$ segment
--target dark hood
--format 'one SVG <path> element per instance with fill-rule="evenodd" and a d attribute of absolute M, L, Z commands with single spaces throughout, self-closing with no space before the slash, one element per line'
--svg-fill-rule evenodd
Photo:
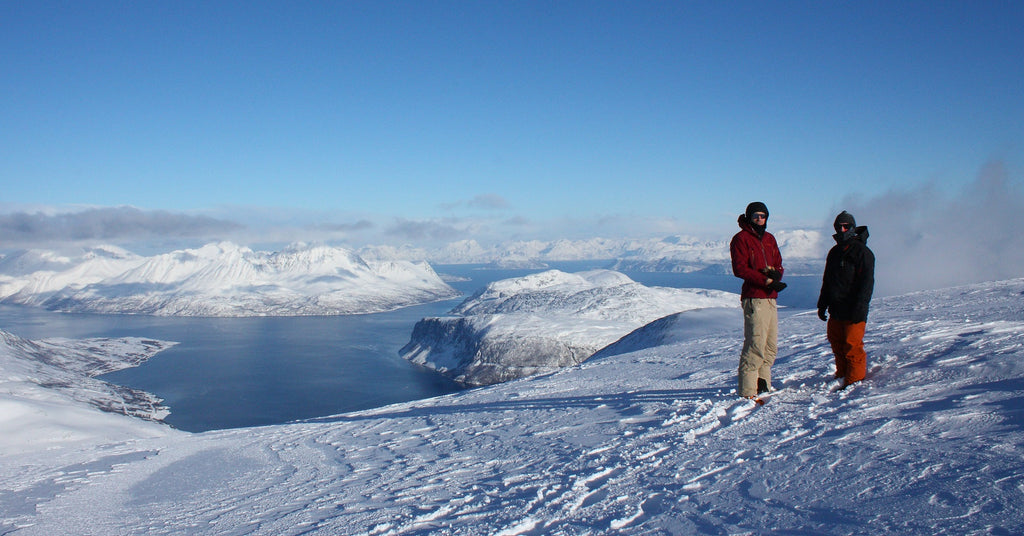
<path fill-rule="evenodd" d="M 860 226 L 850 230 L 843 234 L 837 233 L 833 235 L 834 240 L 839 244 L 847 243 L 852 240 L 858 240 L 865 244 L 868 240 L 869 234 L 867 226 Z"/>

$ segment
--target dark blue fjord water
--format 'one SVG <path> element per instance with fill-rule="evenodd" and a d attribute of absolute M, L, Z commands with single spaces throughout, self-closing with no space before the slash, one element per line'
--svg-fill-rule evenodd
<path fill-rule="evenodd" d="M 408 342 L 414 324 L 422 317 L 444 315 L 465 297 L 380 314 L 322 317 L 205 318 L 174 318 L 125 315 L 64 314 L 13 306 L 0 306 L 0 328 L 25 338 L 145 337 L 178 342 L 177 346 L 160 353 L 142 365 L 102 376 L 107 381 L 148 391 L 164 399 L 172 412 L 165 422 L 179 429 L 195 432 L 218 429 L 275 424 L 383 406 L 394 403 L 437 396 L 459 390 L 461 386 L 430 370 L 412 364 L 399 357 L 398 350 Z M 650 286 L 711 288 L 739 292 L 739 281 L 730 275 L 651 273 L 628 273 L 634 280 Z M 450 284 L 468 296 L 492 281 L 525 275 L 539 270 L 484 270 L 472 265 L 436 266 L 436 272 L 470 279 Z M 793 311 L 813 308 L 821 279 L 813 277 L 787 277 L 790 286 L 779 299 Z M 571 272 L 602 267 L 608 263 L 592 262 L 552 263 L 552 267 Z"/>

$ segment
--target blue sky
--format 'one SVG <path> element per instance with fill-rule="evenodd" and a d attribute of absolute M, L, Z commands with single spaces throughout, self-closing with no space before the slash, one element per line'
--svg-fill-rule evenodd
<path fill-rule="evenodd" d="M 732 235 L 736 217 L 750 200 L 764 200 L 772 211 L 771 228 L 821 227 L 845 204 L 937 187 L 953 199 L 995 161 L 1011 185 L 1020 185 L 1024 161 L 1024 2 L 544 2 L 343 1 L 337 2 L 0 2 L 0 226 L 27 241 L 73 232 L 75 214 L 90 214 L 105 227 L 87 238 L 112 238 L 143 221 L 171 235 L 185 228 L 203 238 L 229 237 L 244 228 L 249 241 L 434 242 L 463 239 L 619 237 L 673 234 Z"/>

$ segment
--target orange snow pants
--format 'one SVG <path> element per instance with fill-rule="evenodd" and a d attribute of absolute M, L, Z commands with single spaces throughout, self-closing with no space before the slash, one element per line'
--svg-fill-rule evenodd
<path fill-rule="evenodd" d="M 866 322 L 855 322 L 837 320 L 830 318 L 827 324 L 827 337 L 834 352 L 837 378 L 844 378 L 846 386 L 862 380 L 866 377 L 866 354 L 863 344 L 863 339 L 865 332 Z"/>

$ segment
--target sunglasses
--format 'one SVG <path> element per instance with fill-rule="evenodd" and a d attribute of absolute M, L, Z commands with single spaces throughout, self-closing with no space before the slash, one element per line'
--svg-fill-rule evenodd
<path fill-rule="evenodd" d="M 851 227 L 851 225 L 846 223 L 841 223 L 838 228 L 844 231 L 849 230 Z"/>
<path fill-rule="evenodd" d="M 766 214 L 758 212 L 751 214 L 751 219 L 754 220 L 762 220 L 767 219 L 767 218 Z"/>

